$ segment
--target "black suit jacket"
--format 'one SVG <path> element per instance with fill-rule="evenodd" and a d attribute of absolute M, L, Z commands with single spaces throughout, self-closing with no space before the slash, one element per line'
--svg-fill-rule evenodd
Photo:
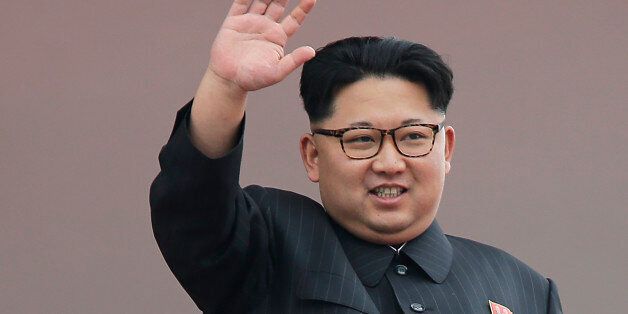
<path fill-rule="evenodd" d="M 212 313 L 380 313 L 366 289 L 370 284 L 367 274 L 360 274 L 360 265 L 352 265 L 339 238 L 337 228 L 317 202 L 296 193 L 258 186 L 240 187 L 238 182 L 242 148 L 242 140 L 227 156 L 211 160 L 194 148 L 188 136 L 187 123 L 191 102 L 178 112 L 169 142 L 163 147 L 159 157 L 161 171 L 152 184 L 150 198 L 154 234 L 167 263 L 175 276 L 201 310 Z M 404 312 L 413 312 L 409 306 L 413 302 L 421 303 L 428 313 L 490 313 L 488 300 L 502 304 L 515 313 L 562 313 L 555 284 L 503 251 L 469 240 L 444 235 L 436 222 L 425 233 L 409 243 L 404 250 L 423 272 L 391 282 L 402 293 L 397 296 Z"/>

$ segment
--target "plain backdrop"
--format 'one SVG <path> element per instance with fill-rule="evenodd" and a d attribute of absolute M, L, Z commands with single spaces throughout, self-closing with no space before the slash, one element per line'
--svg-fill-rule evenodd
<path fill-rule="evenodd" d="M 157 154 L 169 135 L 176 111 L 192 97 L 207 64 L 209 47 L 231 1 L 167 1 L 163 0 L 107 1 L 2 1 L 0 14 L 0 313 L 198 313 L 197 308 L 179 285 L 162 258 L 152 235 L 148 197 L 149 186 L 158 171 Z M 304 44 L 318 47 L 337 39 L 354 35 L 395 36 L 429 45 L 443 55 L 454 71 L 456 91 L 446 120 L 456 129 L 457 147 L 438 217 L 446 232 L 501 247 L 557 282 L 566 313 L 603 313 L 623 311 L 627 308 L 628 255 L 627 218 L 628 128 L 626 106 L 628 95 L 628 1 L 613 1 L 446 1 L 320 0 L 301 31 L 289 43 L 289 50 Z M 298 152 L 298 137 L 309 128 L 298 94 L 299 69 L 282 83 L 250 95 L 241 184 L 255 183 L 294 190 L 318 199 L 318 186 L 307 181 Z"/>

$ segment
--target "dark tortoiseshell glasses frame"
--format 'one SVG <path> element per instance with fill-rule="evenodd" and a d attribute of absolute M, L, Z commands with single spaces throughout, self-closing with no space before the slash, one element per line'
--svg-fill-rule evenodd
<path fill-rule="evenodd" d="M 381 149 L 384 139 L 387 134 L 390 134 L 393 140 L 394 145 L 397 151 L 402 155 L 406 157 L 415 158 L 426 156 L 433 150 L 436 135 L 444 126 L 444 122 L 437 124 L 410 124 L 387 130 L 364 126 L 344 128 L 332 130 L 328 129 L 318 129 L 312 130 L 312 135 L 317 134 L 336 137 L 339 139 L 342 149 L 346 156 L 352 159 L 358 159 L 358 160 L 371 158 L 377 155 Z M 432 131 L 432 136 L 430 149 L 426 153 L 417 155 L 411 155 L 403 153 L 399 148 L 395 134 L 396 131 L 400 129 L 413 126 L 418 126 L 430 128 Z M 372 155 L 365 157 L 355 157 L 351 156 L 346 152 L 343 140 L 343 135 L 347 132 L 353 130 L 361 130 L 359 129 L 372 130 L 376 130 L 381 133 L 380 142 L 377 151 Z"/>

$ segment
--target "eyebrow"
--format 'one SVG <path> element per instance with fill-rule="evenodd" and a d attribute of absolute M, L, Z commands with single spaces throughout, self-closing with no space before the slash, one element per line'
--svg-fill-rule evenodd
<path fill-rule="evenodd" d="M 367 121 L 358 121 L 350 124 L 350 127 L 373 127 L 373 124 Z M 413 118 L 415 119 L 407 119 L 403 121 L 402 121 L 401 125 L 404 125 L 422 123 L 423 121 L 424 120 Z"/>
<path fill-rule="evenodd" d="M 402 125 L 413 124 L 423 123 L 423 120 L 421 119 L 407 119 L 402 122 Z"/>
<path fill-rule="evenodd" d="M 373 124 L 367 121 L 357 121 L 359 122 L 354 122 L 350 124 L 350 127 L 372 127 L 373 125 Z"/>

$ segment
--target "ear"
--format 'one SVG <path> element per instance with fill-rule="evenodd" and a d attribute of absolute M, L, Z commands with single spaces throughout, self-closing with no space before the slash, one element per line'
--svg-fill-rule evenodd
<path fill-rule="evenodd" d="M 451 162 L 453 155 L 455 147 L 455 133 L 453 127 L 449 126 L 446 126 L 444 130 L 445 136 L 445 173 L 449 173 L 449 172 L 451 168 Z"/>
<path fill-rule="evenodd" d="M 309 134 L 304 134 L 300 140 L 300 151 L 302 160 L 309 179 L 310 181 L 315 182 L 319 181 L 318 155 L 318 151 L 314 141 L 313 135 Z"/>

